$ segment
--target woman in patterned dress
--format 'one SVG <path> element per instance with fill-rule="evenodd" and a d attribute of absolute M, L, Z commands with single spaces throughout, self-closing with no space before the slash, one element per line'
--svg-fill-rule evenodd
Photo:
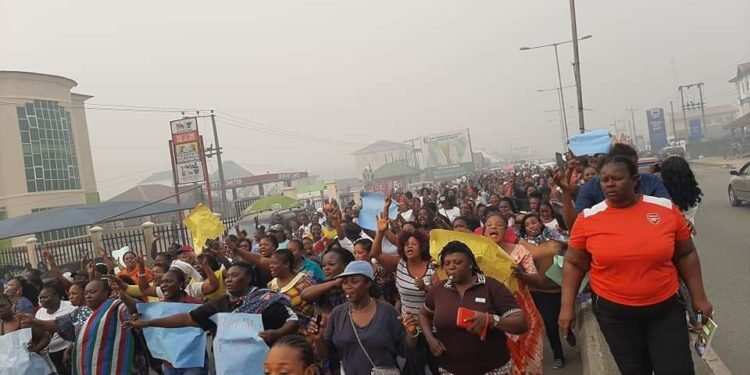
<path fill-rule="evenodd" d="M 528 325 L 528 331 L 522 335 L 509 335 L 508 346 L 512 357 L 514 375 L 534 375 L 543 373 L 542 363 L 543 353 L 543 340 L 544 330 L 543 321 L 526 286 L 528 284 L 542 283 L 545 276 L 538 273 L 531 254 L 523 245 L 508 243 L 503 241 L 507 227 L 507 221 L 500 214 L 494 213 L 486 217 L 484 235 L 491 239 L 514 259 L 517 265 L 514 274 L 520 281 L 520 288 L 513 294 L 519 305 L 526 314 Z"/>
<path fill-rule="evenodd" d="M 308 303 L 301 298 L 301 294 L 304 289 L 314 284 L 313 280 L 309 276 L 307 272 L 302 271 L 295 274 L 292 270 L 296 270 L 295 258 L 291 251 L 284 249 L 276 251 L 272 256 L 269 265 L 270 271 L 273 278 L 268 284 L 268 288 L 273 291 L 286 295 L 290 301 L 291 307 L 298 316 L 300 320 L 300 329 L 306 331 L 307 324 L 314 314 L 314 305 Z"/>

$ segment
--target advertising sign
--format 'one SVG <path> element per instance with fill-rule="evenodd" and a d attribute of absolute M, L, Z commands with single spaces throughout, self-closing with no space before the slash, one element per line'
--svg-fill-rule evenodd
<path fill-rule="evenodd" d="M 472 155 L 467 131 L 462 131 L 454 133 L 429 137 L 425 137 L 423 141 L 426 149 L 426 167 L 431 168 L 451 166 L 472 162 Z"/>
<path fill-rule="evenodd" d="M 197 118 L 192 117 L 170 121 L 175 170 L 177 177 L 177 181 L 178 185 L 200 182 L 204 180 L 204 159 L 202 155 L 202 149 L 199 142 L 199 135 Z"/>
<path fill-rule="evenodd" d="M 700 118 L 694 118 L 689 120 L 689 140 L 695 142 L 700 141 L 703 137 L 703 132 L 701 120 Z"/>
<path fill-rule="evenodd" d="M 171 132 L 173 135 L 193 132 L 198 132 L 197 122 L 197 118 L 193 117 L 185 118 L 171 121 L 170 120 Z"/>
<path fill-rule="evenodd" d="M 204 178 L 203 173 L 203 169 L 202 165 L 201 160 L 192 161 L 181 163 L 177 163 L 176 166 L 177 175 L 179 184 L 186 184 L 191 183 L 202 182 Z"/>
<path fill-rule="evenodd" d="M 664 148 L 668 144 L 667 133 L 665 123 L 664 112 L 662 108 L 654 108 L 646 110 L 647 121 L 651 151 L 657 152 Z"/>
<path fill-rule="evenodd" d="M 422 147 L 424 151 L 424 167 L 430 170 L 434 178 L 449 178 L 472 173 L 474 169 L 471 146 L 468 130 L 454 132 L 425 137 L 422 140 Z"/>
<path fill-rule="evenodd" d="M 195 161 L 200 159 L 199 145 L 197 141 L 195 142 L 176 144 L 174 145 L 176 162 L 179 164 L 184 163 Z"/>

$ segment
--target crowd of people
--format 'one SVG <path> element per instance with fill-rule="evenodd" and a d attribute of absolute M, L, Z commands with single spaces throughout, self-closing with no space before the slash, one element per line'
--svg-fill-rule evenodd
<path fill-rule="evenodd" d="M 544 339 L 550 344 L 555 369 L 566 366 L 564 342 L 575 346 L 576 303 L 591 297 L 594 313 L 622 374 L 692 374 L 693 368 L 688 341 L 688 331 L 702 323 L 695 316 L 710 317 L 713 309 L 703 288 L 699 260 L 692 238 L 696 231 L 693 219 L 702 195 L 688 164 L 676 156 L 663 162 L 660 172 L 638 173 L 636 152 L 629 146 L 615 143 L 607 155 L 568 157 L 566 165 L 548 169 L 533 165 L 465 177 L 412 191 L 387 191 L 374 229 L 362 228 L 357 204 L 329 200 L 319 209 L 301 211 L 291 220 L 276 220 L 267 228 L 256 224 L 250 234 L 240 228 L 210 242 L 201 250 L 177 243 L 168 252 L 132 251 L 115 261 L 106 251 L 76 272 L 63 273 L 46 252 L 47 274 L 34 270 L 6 281 L 0 300 L 0 335 L 31 326 L 33 337 L 28 350 L 45 355 L 58 375 L 142 374 L 191 375 L 214 373 L 216 362 L 208 349 L 204 367 L 183 369 L 152 356 L 141 332 L 146 328 L 197 327 L 215 336 L 218 324 L 211 317 L 218 313 L 260 313 L 264 328 L 258 335 L 270 347 L 265 362 L 265 374 L 433 374 L 541 374 Z M 437 249 L 430 247 L 436 229 L 484 237 L 512 261 L 513 288 L 486 274 L 472 247 L 457 239 Z M 191 311 L 154 319 L 139 317 L 137 304 L 157 302 L 197 304 Z M 562 281 L 548 277 L 563 256 Z"/>

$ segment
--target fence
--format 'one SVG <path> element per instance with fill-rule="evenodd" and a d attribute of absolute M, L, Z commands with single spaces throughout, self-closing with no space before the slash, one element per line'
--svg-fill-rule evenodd
<path fill-rule="evenodd" d="M 28 264 L 35 268 L 45 270 L 47 267 L 44 255 L 45 250 L 51 255 L 59 267 L 66 269 L 78 269 L 82 260 L 99 258 L 99 249 L 114 250 L 127 246 L 135 251 L 144 255 L 150 255 L 151 243 L 155 240 L 157 252 L 167 252 L 173 244 L 192 244 L 192 238 L 188 229 L 181 223 L 176 223 L 157 225 L 147 221 L 138 228 L 129 228 L 105 232 L 103 228 L 97 226 L 90 228 L 88 235 L 37 244 L 37 239 L 32 237 L 26 240 L 26 246 L 22 246 L 0 249 L 0 274 L 7 275 L 19 272 Z M 226 228 L 225 235 L 240 221 L 239 217 L 235 216 L 221 219 Z"/>

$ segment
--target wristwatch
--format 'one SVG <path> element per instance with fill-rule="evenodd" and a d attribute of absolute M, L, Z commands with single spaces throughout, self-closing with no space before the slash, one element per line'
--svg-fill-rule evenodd
<path fill-rule="evenodd" d="M 493 314 L 492 315 L 492 320 L 493 326 L 494 328 L 498 328 L 500 324 L 501 320 L 501 318 L 499 315 Z"/>

